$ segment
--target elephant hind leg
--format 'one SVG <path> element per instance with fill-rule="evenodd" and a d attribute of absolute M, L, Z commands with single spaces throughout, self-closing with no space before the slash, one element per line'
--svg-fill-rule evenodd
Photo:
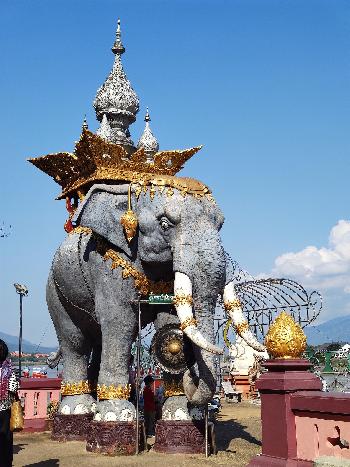
<path fill-rule="evenodd" d="M 88 364 L 92 346 L 89 340 L 73 322 L 64 306 L 61 302 L 54 284 L 50 276 L 47 288 L 47 302 L 50 314 L 55 327 L 56 332 L 62 354 L 63 366 L 63 383 L 73 384 L 88 381 Z M 60 412 L 66 414 L 71 414 L 88 413 L 95 410 L 96 401 L 91 394 L 85 394 L 68 395 L 63 397 L 60 406 Z"/>

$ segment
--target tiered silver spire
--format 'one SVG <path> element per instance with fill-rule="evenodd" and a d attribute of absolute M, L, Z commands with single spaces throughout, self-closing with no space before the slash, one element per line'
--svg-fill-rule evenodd
<path fill-rule="evenodd" d="M 136 115 L 139 110 L 139 101 L 138 97 L 127 78 L 122 65 L 121 55 L 126 51 L 121 41 L 120 19 L 118 23 L 115 42 L 111 50 L 115 55 L 115 60 L 112 70 L 104 83 L 98 90 L 93 104 L 96 112 L 96 116 L 101 125 L 97 133 L 109 141 L 118 144 L 126 146 L 133 150 L 133 142 L 130 137 L 129 127 L 136 119 Z"/>
<path fill-rule="evenodd" d="M 88 130 L 86 129 L 88 129 L 88 125 L 86 117 L 86 116 L 85 114 L 84 119 L 82 125 L 82 129 Z"/>
<path fill-rule="evenodd" d="M 147 158 L 147 162 L 153 162 L 153 157 L 155 153 L 159 150 L 159 144 L 156 138 L 153 134 L 150 127 L 149 123 L 151 120 L 149 113 L 148 107 L 147 106 L 146 114 L 144 119 L 146 123 L 144 131 L 140 138 L 138 143 L 137 148 L 144 148 Z"/>

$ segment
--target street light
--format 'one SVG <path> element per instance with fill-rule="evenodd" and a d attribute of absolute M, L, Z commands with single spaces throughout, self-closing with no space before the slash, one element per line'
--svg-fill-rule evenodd
<path fill-rule="evenodd" d="M 28 290 L 26 286 L 16 283 L 15 282 L 14 286 L 18 295 L 20 295 L 20 319 L 19 340 L 19 378 L 21 378 L 22 374 L 21 366 L 22 346 L 22 304 L 23 296 L 27 296 L 28 294 Z"/>

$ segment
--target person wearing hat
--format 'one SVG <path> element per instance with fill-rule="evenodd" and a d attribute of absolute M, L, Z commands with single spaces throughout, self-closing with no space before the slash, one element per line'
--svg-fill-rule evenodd
<path fill-rule="evenodd" d="M 155 381 L 151 375 L 147 375 L 144 379 L 145 386 L 143 391 L 144 405 L 144 411 L 145 427 L 147 436 L 154 436 L 155 415 L 156 411 L 155 398 L 154 393 L 152 387 L 152 383 Z"/>

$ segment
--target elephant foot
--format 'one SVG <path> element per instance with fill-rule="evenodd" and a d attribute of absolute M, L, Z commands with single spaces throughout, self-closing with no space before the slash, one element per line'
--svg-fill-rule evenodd
<path fill-rule="evenodd" d="M 96 408 L 96 412 L 94 417 L 94 421 L 133 421 L 136 417 L 136 411 L 134 405 L 130 402 L 124 399 L 115 399 L 113 400 L 107 400 L 99 401 Z"/>
<path fill-rule="evenodd" d="M 60 406 L 59 413 L 63 415 L 73 415 L 84 414 L 95 413 L 96 409 L 96 399 L 89 394 L 84 394 L 80 395 L 66 396 L 62 399 Z"/>
<path fill-rule="evenodd" d="M 205 416 L 205 406 L 193 406 L 188 400 L 185 396 L 172 396 L 167 399 L 163 405 L 162 414 L 162 420 L 203 420 Z"/>

